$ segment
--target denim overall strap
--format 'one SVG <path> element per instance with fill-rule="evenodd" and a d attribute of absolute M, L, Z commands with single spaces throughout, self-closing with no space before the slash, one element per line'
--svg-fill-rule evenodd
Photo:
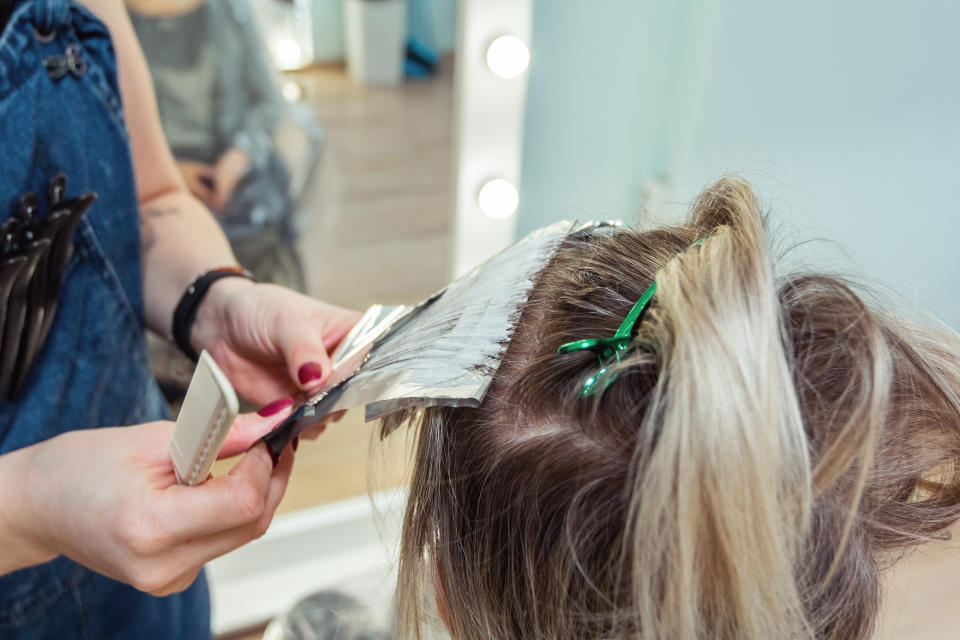
<path fill-rule="evenodd" d="M 15 401 L 0 401 L 0 454 L 39 443 L 71 430 L 133 425 L 169 417 L 169 411 L 151 373 L 144 339 L 139 209 L 132 157 L 120 95 L 114 50 L 107 27 L 83 6 L 69 0 L 19 0 L 0 40 L 0 222 L 10 216 L 23 193 L 36 193 L 40 211 L 49 212 L 48 183 L 55 174 L 67 176 L 66 198 L 93 191 L 100 196 L 84 215 L 74 237 L 73 254 L 67 264 L 51 329 Z M 120 638 L 210 640 L 209 594 L 203 573 L 187 591 L 158 599 L 94 572 L 63 556 L 52 561 L 0 576 L 0 640 Z M 97 478 L 60 478 L 61 482 L 97 482 Z M 58 474 L 59 469 L 42 469 L 41 473 Z"/>
<path fill-rule="evenodd" d="M 50 35 L 56 30 L 70 24 L 70 5 L 69 0 L 34 0 L 33 7 L 33 22 L 36 29 L 41 36 Z"/>

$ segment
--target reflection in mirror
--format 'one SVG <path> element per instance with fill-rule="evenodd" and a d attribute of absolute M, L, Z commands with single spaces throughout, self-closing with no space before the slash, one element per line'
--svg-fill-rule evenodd
<path fill-rule="evenodd" d="M 314 118 L 283 99 L 248 6 L 241 0 L 209 0 L 183 3 L 170 0 L 142 0 L 131 8 L 131 18 L 150 66 L 164 130 L 187 186 L 220 220 L 241 263 L 261 281 L 272 281 L 303 291 L 306 281 L 294 245 L 303 225 L 303 203 L 297 201 L 304 186 L 309 183 L 317 167 L 324 132 Z M 293 127 L 296 134 L 284 136 L 286 127 Z M 288 141 L 306 140 L 306 145 L 291 145 Z"/>
<path fill-rule="evenodd" d="M 239 261 L 262 281 L 284 284 L 335 304 L 361 309 L 375 303 L 416 302 L 447 282 L 450 269 L 453 44 L 455 39 L 455 0 L 332 0 L 307 2 L 275 0 L 127 0 L 128 9 L 150 67 L 164 129 L 186 183 L 222 223 Z M 328 427 L 322 445 L 301 447 L 296 471 L 281 512 L 366 493 L 368 430 L 359 411 Z M 152 340 L 151 353 L 155 372 L 174 405 L 181 396 L 192 373 L 192 364 L 161 340 Z M 402 464 L 381 474 L 382 486 L 391 486 L 403 472 Z"/>

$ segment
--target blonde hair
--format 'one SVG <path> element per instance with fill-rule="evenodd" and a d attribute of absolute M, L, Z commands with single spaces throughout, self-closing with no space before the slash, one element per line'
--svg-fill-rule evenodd
<path fill-rule="evenodd" d="M 428 633 L 436 581 L 451 635 L 458 640 L 501 638 L 790 639 L 870 637 L 879 603 L 879 571 L 908 546 L 946 533 L 960 513 L 960 342 L 951 332 L 912 326 L 872 308 L 842 279 L 810 273 L 775 279 L 764 222 L 750 186 L 739 179 L 724 179 L 704 191 L 684 226 L 590 235 L 569 240 L 539 278 L 486 398 L 478 409 L 426 409 L 414 422 L 417 435 L 414 469 L 404 523 L 397 597 L 399 629 L 410 638 Z M 659 289 L 637 330 L 638 348 L 611 370 L 619 376 L 601 395 L 580 398 L 581 383 L 599 369 L 596 356 L 588 352 L 557 355 L 557 346 L 574 339 L 612 335 L 635 301 L 655 278 Z"/>

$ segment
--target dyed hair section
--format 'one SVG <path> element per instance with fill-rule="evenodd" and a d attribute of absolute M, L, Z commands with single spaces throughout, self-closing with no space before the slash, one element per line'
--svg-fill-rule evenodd
<path fill-rule="evenodd" d="M 569 240 L 539 278 L 488 395 L 477 409 L 429 409 L 410 417 L 417 437 L 413 474 L 404 523 L 397 597 L 399 629 L 407 637 L 429 637 L 439 598 L 445 625 L 457 640 L 501 638 L 795 639 L 869 639 L 879 607 L 879 572 L 911 545 L 945 535 L 960 513 L 960 342 L 952 332 L 915 325 L 872 308 L 845 280 L 812 272 L 776 278 L 763 217 L 748 183 L 728 178 L 705 189 L 684 226 L 583 236 Z M 604 393 L 581 399 L 581 384 L 599 368 L 591 352 L 557 355 L 557 346 L 574 339 L 612 335 L 632 305 L 655 278 L 659 288 L 634 338 L 643 345 L 612 369 L 619 376 Z"/>

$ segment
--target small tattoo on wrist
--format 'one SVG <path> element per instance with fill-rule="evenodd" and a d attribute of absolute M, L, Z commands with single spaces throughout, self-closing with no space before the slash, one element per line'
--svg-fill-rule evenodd
<path fill-rule="evenodd" d="M 143 217 L 154 219 L 179 214 L 179 209 L 174 206 L 159 207 L 153 206 L 149 206 L 144 208 L 142 213 Z"/>

